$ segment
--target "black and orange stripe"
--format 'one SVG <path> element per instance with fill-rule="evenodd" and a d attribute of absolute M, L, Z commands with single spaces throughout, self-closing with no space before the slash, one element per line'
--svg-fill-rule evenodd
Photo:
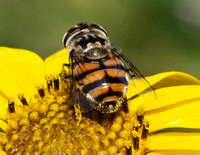
<path fill-rule="evenodd" d="M 80 87 L 79 87 L 84 94 L 89 94 L 89 96 L 93 97 L 93 100 L 97 102 L 97 106 L 99 102 L 106 103 L 109 97 L 109 101 L 110 103 L 110 98 L 112 98 L 116 100 L 118 98 L 122 98 L 125 96 L 128 83 L 128 79 L 126 78 L 126 74 L 125 69 L 121 61 L 115 58 L 110 58 L 106 60 L 101 60 L 94 62 L 95 61 L 81 63 L 76 66 L 75 73 L 75 77 Z"/>

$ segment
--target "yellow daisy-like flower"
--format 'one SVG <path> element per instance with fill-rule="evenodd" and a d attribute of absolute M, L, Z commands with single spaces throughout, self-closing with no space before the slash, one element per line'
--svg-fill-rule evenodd
<path fill-rule="evenodd" d="M 124 114 L 117 112 L 111 115 L 92 112 L 83 116 L 78 127 L 76 125 L 77 120 L 75 111 L 69 95 L 69 88 L 65 81 L 61 77 L 63 63 L 68 63 L 68 56 L 66 50 L 62 50 L 49 57 L 44 61 L 38 56 L 32 52 L 26 50 L 0 47 L 0 112 L 0 154 L 99 154 L 103 155 L 108 154 L 189 154 L 200 154 L 200 81 L 193 77 L 187 74 L 178 72 L 169 72 L 156 75 L 146 78 L 155 90 L 157 97 L 155 100 L 149 93 L 139 96 L 136 95 L 137 90 L 129 89 L 127 94 L 129 109 L 129 114 Z"/>

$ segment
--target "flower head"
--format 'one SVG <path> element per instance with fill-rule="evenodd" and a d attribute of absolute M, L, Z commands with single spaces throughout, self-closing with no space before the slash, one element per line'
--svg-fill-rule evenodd
<path fill-rule="evenodd" d="M 1 62 L 0 69 L 1 73 L 0 78 L 0 125 L 0 146 L 1 154 L 14 154 L 18 153 L 25 154 L 113 154 L 150 154 L 154 153 L 161 154 L 176 154 L 180 153 L 197 154 L 200 152 L 200 147 L 196 144 L 200 143 L 200 81 L 189 75 L 177 72 L 169 72 L 156 75 L 147 78 L 155 90 L 157 95 L 156 99 L 147 93 L 137 97 L 137 91 L 132 88 L 129 89 L 127 95 L 128 99 L 129 113 L 125 114 L 118 112 L 111 114 L 102 114 L 95 111 L 83 115 L 78 126 L 77 125 L 76 109 L 75 111 L 73 103 L 70 97 L 70 88 L 65 80 L 62 79 L 62 64 L 68 62 L 68 56 L 66 50 L 62 50 L 49 57 L 44 61 L 34 53 L 26 50 L 0 47 L 0 58 Z"/>

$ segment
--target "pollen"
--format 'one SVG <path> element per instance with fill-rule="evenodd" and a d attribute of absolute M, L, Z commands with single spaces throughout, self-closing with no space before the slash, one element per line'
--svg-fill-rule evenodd
<path fill-rule="evenodd" d="M 17 99 L 10 97 L 8 101 L 7 121 L 6 140 L 0 144 L 2 149 L 8 154 L 66 154 L 80 155 L 85 154 L 91 155 L 96 154 L 102 155 L 111 154 L 130 154 L 130 152 L 137 154 L 142 154 L 146 148 L 145 147 L 149 132 L 149 123 L 144 116 L 144 109 L 140 107 L 134 112 L 125 114 L 119 110 L 117 112 L 109 114 L 104 114 L 95 110 L 81 116 L 76 113 L 80 113 L 74 108 L 74 104 L 70 96 L 70 89 L 66 79 L 62 79 L 62 74 L 50 75 L 46 76 L 46 86 L 39 84 L 36 86 L 37 94 L 33 95 L 35 99 L 29 99 L 22 93 L 19 94 Z"/>

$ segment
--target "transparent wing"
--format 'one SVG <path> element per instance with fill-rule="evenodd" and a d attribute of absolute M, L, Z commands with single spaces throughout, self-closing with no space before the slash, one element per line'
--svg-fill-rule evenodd
<path fill-rule="evenodd" d="M 128 89 L 133 89 L 133 96 L 131 96 L 131 98 L 135 96 L 141 95 L 144 94 L 149 93 L 156 98 L 156 94 L 153 88 L 150 84 L 145 78 L 139 70 L 127 59 L 124 55 L 120 53 L 115 49 L 113 49 L 112 52 L 114 56 L 115 57 L 119 59 L 123 62 L 125 69 L 128 74 L 129 78 L 129 84 Z M 129 97 L 128 99 L 130 99 Z"/>
<path fill-rule="evenodd" d="M 84 93 L 81 88 L 82 86 L 83 88 L 84 84 L 80 85 L 77 81 L 75 76 L 74 69 L 75 66 L 79 65 L 79 64 L 78 60 L 74 57 L 71 57 L 70 55 L 70 59 L 71 75 L 71 82 L 72 92 L 71 92 L 73 100 L 78 109 L 80 109 L 81 112 L 86 113 L 90 112 L 94 107 L 95 103 L 95 102 L 86 96 L 88 95 Z M 85 69 L 84 70 L 85 72 Z"/>

